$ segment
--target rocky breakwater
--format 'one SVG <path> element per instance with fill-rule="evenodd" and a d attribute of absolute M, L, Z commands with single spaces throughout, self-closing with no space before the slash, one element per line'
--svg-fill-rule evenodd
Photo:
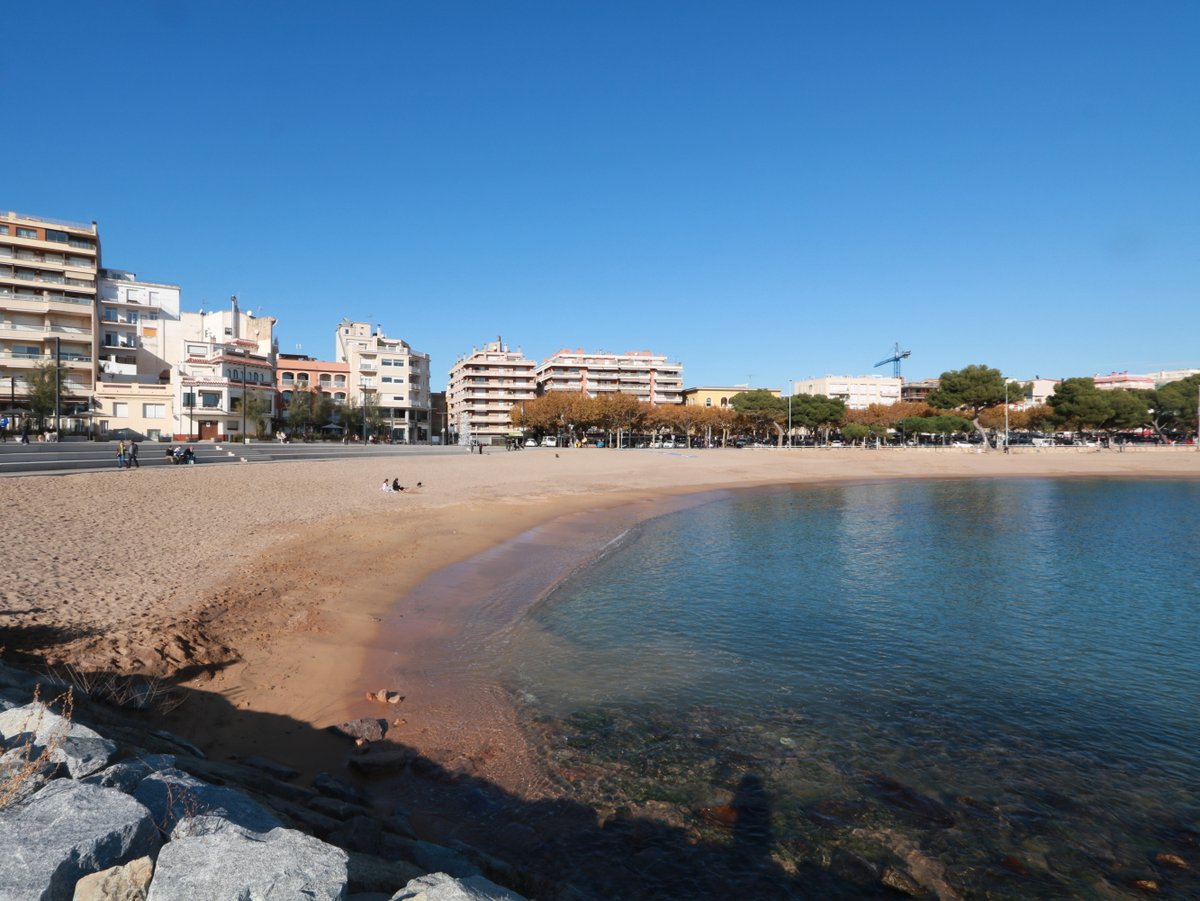
<path fill-rule="evenodd" d="M 149 899 L 153 901 L 291 898 L 414 901 L 521 901 L 521 896 L 487 879 L 467 848 L 448 848 L 417 840 L 403 816 L 375 817 L 356 787 L 323 773 L 308 788 L 291 784 L 294 773 L 263 759 L 234 764 L 207 761 L 200 750 L 172 734 L 108 721 L 105 735 L 83 723 L 88 703 L 61 686 L 0 664 L 0 901 L 32 899 Z"/>

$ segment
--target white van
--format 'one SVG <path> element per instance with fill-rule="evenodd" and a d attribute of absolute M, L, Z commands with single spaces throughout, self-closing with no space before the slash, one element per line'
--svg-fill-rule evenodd
<path fill-rule="evenodd" d="M 558 447 L 558 441 L 555 436 L 545 436 L 542 440 L 542 447 Z"/>

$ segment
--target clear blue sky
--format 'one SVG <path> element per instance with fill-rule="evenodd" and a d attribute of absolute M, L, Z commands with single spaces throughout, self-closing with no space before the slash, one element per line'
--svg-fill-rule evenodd
<path fill-rule="evenodd" d="M 183 286 L 184 309 L 224 303 L 236 292 L 246 308 L 278 317 L 280 348 L 330 358 L 339 317 L 368 318 L 432 356 L 436 389 L 456 356 L 498 335 L 538 360 L 559 348 L 652 349 L 684 362 L 686 383 L 784 385 L 793 377 L 870 372 L 897 339 L 914 353 L 904 372 L 915 379 L 981 361 L 1020 378 L 1200 365 L 1200 2 L 613 2 L 85 2 L 7 5 L 0 85 L 7 124 L 0 165 L 0 209 L 100 223 L 105 264 Z"/>

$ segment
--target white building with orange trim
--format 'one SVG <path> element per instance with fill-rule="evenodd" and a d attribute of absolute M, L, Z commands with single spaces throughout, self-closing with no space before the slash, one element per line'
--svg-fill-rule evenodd
<path fill-rule="evenodd" d="M 622 354 L 562 349 L 544 360 L 535 370 L 538 394 L 556 391 L 570 391 L 594 397 L 611 393 L 629 394 L 649 404 L 681 404 L 683 400 L 683 363 L 669 361 L 666 356 L 649 351 L 630 351 Z"/>

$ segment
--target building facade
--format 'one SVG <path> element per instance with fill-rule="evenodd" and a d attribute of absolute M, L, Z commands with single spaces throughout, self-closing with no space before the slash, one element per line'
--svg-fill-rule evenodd
<path fill-rule="evenodd" d="M 29 409 L 31 375 L 40 367 L 61 365 L 58 389 L 59 433 L 84 435 L 90 431 L 90 403 L 95 384 L 95 315 L 101 240 L 95 223 L 87 225 L 0 211 L 0 408 L 16 415 Z"/>
<path fill-rule="evenodd" d="M 731 398 L 737 394 L 747 392 L 759 390 L 766 390 L 776 397 L 782 396 L 781 390 L 777 388 L 768 388 L 764 389 L 747 386 L 732 386 L 730 387 L 696 387 L 685 389 L 681 392 L 685 405 L 724 408 L 729 407 Z"/>
<path fill-rule="evenodd" d="M 573 391 L 594 397 L 608 393 L 628 394 L 650 404 L 681 404 L 683 400 L 682 363 L 669 361 L 665 356 L 648 351 L 633 351 L 622 354 L 601 352 L 589 353 L 581 349 L 573 351 L 563 349 L 543 361 L 535 370 L 538 394 L 554 391 Z"/>
<path fill-rule="evenodd" d="M 381 325 L 372 330 L 370 323 L 343 320 L 337 327 L 335 338 L 335 361 L 347 365 L 349 401 L 358 405 L 377 405 L 391 441 L 405 443 L 424 443 L 431 440 L 430 355 L 414 351 L 405 341 L 384 336 Z"/>
<path fill-rule="evenodd" d="M 274 319 L 241 312 L 235 296 L 229 309 L 212 312 L 181 313 L 178 322 L 167 323 L 170 375 L 175 403 L 174 436 L 177 440 L 228 440 L 265 431 L 275 414 L 275 366 Z"/>
<path fill-rule="evenodd" d="M 892 405 L 901 399 L 902 378 L 871 375 L 857 376 L 836 376 L 829 375 L 818 378 L 812 378 L 794 382 L 792 394 L 824 395 L 832 399 L 841 399 L 848 409 L 864 409 L 871 404 Z"/>
<path fill-rule="evenodd" d="M 329 421 L 311 423 L 314 429 L 321 433 L 344 433 L 344 425 L 335 411 L 347 403 L 349 396 L 349 367 L 344 363 L 317 360 L 305 354 L 277 354 L 275 363 L 277 423 L 281 429 L 287 431 L 290 408 L 298 391 L 310 396 L 310 410 L 316 408 L 311 405 L 311 401 L 320 395 L 329 399 L 331 415 Z"/>
<path fill-rule="evenodd" d="M 450 371 L 446 399 L 448 426 L 460 444 L 470 444 L 473 440 L 488 444 L 503 441 L 512 429 L 510 412 L 515 404 L 534 399 L 537 393 L 536 364 L 518 349 L 512 352 L 499 336 L 496 341 L 487 344 L 468 355 L 460 356 Z"/>
<path fill-rule="evenodd" d="M 178 285 L 142 281 L 132 272 L 104 268 L 98 280 L 96 354 L 97 361 L 93 413 L 96 436 L 102 439 L 114 434 L 125 437 L 130 433 L 151 440 L 173 435 L 176 417 L 175 394 L 170 388 L 172 359 L 167 340 L 168 323 L 177 323 L 180 315 L 180 290 Z"/>

